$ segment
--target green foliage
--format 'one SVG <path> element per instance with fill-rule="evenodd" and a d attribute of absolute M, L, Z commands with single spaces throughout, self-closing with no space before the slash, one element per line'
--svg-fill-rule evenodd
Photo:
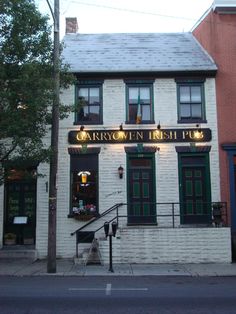
<path fill-rule="evenodd" d="M 48 159 L 48 148 L 44 146 L 42 139 L 48 130 L 47 124 L 50 119 L 51 111 L 50 113 L 53 94 L 53 61 L 52 56 L 53 50 L 53 46 L 51 34 L 51 28 L 48 23 L 48 17 L 42 15 L 38 10 L 33 0 L 1 0 L 0 5 L 0 173 L 3 162 L 13 159 L 19 156 L 24 159 L 32 159 L 42 161 Z M 71 77 L 62 71 L 61 86 L 66 87 L 71 83 Z M 68 111 L 66 110 L 62 107 L 62 112 Z"/>

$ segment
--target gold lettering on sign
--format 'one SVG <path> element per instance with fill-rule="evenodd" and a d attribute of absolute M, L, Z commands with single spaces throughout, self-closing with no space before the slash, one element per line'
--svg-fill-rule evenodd
<path fill-rule="evenodd" d="M 143 132 L 141 132 L 137 131 L 137 136 L 136 140 L 138 141 L 139 140 L 143 140 Z"/>
<path fill-rule="evenodd" d="M 76 138 L 78 141 L 82 141 L 86 140 L 86 134 L 87 136 L 86 132 L 82 131 L 80 131 L 76 134 Z"/>
<path fill-rule="evenodd" d="M 100 140 L 99 135 L 99 133 L 98 132 L 94 132 L 92 133 L 93 137 L 93 141 L 97 141 L 95 140 L 99 141 Z"/>
<path fill-rule="evenodd" d="M 119 132 L 112 132 L 112 138 L 117 141 L 118 139 L 119 141 Z"/>
<path fill-rule="evenodd" d="M 156 129 L 152 130 L 144 130 L 100 130 L 94 131 L 90 130 L 86 131 L 73 131 L 69 133 L 69 142 L 76 144 L 77 143 L 89 143 L 87 144 L 96 143 L 127 143 L 154 142 L 152 143 L 159 142 L 194 142 L 201 141 L 199 142 L 207 141 L 211 141 L 211 135 L 210 130 L 198 129 L 164 129 L 160 130 Z"/>
<path fill-rule="evenodd" d="M 92 141 L 92 139 L 89 133 L 86 133 L 86 140 Z"/>
<path fill-rule="evenodd" d="M 152 136 L 151 140 L 162 140 L 163 138 L 163 132 L 159 130 L 156 130 L 152 132 Z"/>

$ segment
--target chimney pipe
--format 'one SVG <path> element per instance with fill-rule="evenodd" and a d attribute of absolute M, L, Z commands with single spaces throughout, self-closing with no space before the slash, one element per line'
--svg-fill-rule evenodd
<path fill-rule="evenodd" d="M 66 18 L 66 34 L 73 33 L 77 33 L 78 31 L 78 27 L 77 18 L 75 17 L 68 17 L 70 18 Z"/>

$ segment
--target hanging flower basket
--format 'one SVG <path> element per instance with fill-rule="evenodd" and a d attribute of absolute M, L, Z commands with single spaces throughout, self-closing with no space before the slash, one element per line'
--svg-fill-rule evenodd
<path fill-rule="evenodd" d="M 74 219 L 82 221 L 88 221 L 95 217 L 96 217 L 97 213 L 96 208 L 96 206 L 92 204 L 90 204 L 79 208 L 77 207 L 73 207 L 73 215 Z"/>
<path fill-rule="evenodd" d="M 74 214 L 74 219 L 82 221 L 88 221 L 95 217 L 93 214 Z"/>

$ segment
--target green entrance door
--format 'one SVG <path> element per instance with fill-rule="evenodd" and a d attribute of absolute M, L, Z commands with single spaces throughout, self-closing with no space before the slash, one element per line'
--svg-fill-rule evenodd
<path fill-rule="evenodd" d="M 16 237 L 16 244 L 34 244 L 35 242 L 36 211 L 36 180 L 24 181 L 18 180 L 20 181 L 10 181 L 5 183 L 5 206 L 4 229 L 4 235 L 9 233 L 13 233 Z M 5 238 L 3 243 L 6 244 Z"/>
<path fill-rule="evenodd" d="M 154 177 L 154 172 L 153 165 L 154 157 L 145 157 L 145 155 L 139 155 L 136 157 L 129 157 L 128 162 L 128 224 L 156 224 L 156 211 L 155 200 Z"/>
<path fill-rule="evenodd" d="M 187 156 L 183 157 L 182 155 L 181 164 L 181 180 L 180 184 L 181 198 L 181 223 L 186 224 L 202 224 L 209 223 L 211 219 L 211 209 L 210 192 L 209 177 L 209 173 L 206 161 L 206 156 Z"/>

